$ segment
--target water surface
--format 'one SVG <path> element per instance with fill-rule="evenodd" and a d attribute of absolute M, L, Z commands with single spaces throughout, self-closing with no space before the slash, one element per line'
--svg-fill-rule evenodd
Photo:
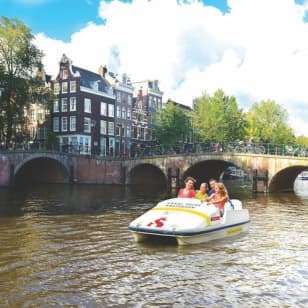
<path fill-rule="evenodd" d="M 233 198 L 241 199 L 250 212 L 251 224 L 249 233 L 231 239 L 215 241 L 200 245 L 180 246 L 156 243 L 136 244 L 127 228 L 129 222 L 151 207 L 158 201 L 169 196 L 165 191 L 138 191 L 118 186 L 95 186 L 90 185 L 64 186 L 60 185 L 40 186 L 29 189 L 0 189 L 0 307 L 193 307 L 308 307 L 308 256 L 307 252 L 308 194 L 308 181 L 296 181 L 295 186 L 296 193 L 270 194 L 251 194 L 249 183 L 233 181 L 226 184 Z"/>

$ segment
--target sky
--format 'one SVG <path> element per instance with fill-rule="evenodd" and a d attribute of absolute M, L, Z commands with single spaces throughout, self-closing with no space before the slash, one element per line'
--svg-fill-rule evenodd
<path fill-rule="evenodd" d="M 125 0 L 0 0 L 0 16 L 19 19 L 27 25 L 35 36 L 34 44 L 45 53 L 43 61 L 47 73 L 55 76 L 58 71 L 60 58 L 64 52 L 72 61 L 74 65 L 96 72 L 100 65 L 106 65 L 109 70 L 120 76 L 124 73 L 128 74 L 133 82 L 149 79 L 158 79 L 160 88 L 164 93 L 164 100 L 170 99 L 190 106 L 193 99 L 205 93 L 211 95 L 219 88 L 227 95 L 236 97 L 239 107 L 246 111 L 256 102 L 263 100 L 273 100 L 286 109 L 289 115 L 289 123 L 296 135 L 308 135 L 308 0 Z"/>

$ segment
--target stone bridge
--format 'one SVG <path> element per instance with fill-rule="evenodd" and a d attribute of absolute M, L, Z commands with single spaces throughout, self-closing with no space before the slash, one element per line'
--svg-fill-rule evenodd
<path fill-rule="evenodd" d="M 304 170 L 308 170 L 308 158 L 259 154 L 235 153 L 226 153 L 187 154 L 164 156 L 148 157 L 129 159 L 105 158 L 76 155 L 54 152 L 2 152 L 0 156 L 0 186 L 19 185 L 38 183 L 78 183 L 101 184 L 111 184 L 164 185 L 170 187 L 177 187 L 182 184 L 182 180 L 189 175 L 197 179 L 198 183 L 214 178 L 218 179 L 228 166 L 236 166 L 242 169 L 248 176 L 252 183 L 253 190 L 260 192 L 293 191 L 294 182 L 298 174 Z"/>

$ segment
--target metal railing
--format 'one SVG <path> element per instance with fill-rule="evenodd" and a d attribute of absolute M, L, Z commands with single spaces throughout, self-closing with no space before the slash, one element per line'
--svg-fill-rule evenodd
<path fill-rule="evenodd" d="M 41 143 L 34 143 L 22 145 L 21 144 L 6 146 L 4 144 L 0 144 L 0 152 L 10 152 L 15 151 L 22 152 L 45 151 L 67 153 L 79 155 L 87 155 L 105 157 L 111 157 L 124 159 L 129 158 L 164 156 L 191 154 L 228 153 L 237 153 L 256 154 L 304 157 L 308 157 L 308 148 L 298 145 L 293 145 L 279 144 L 248 142 L 238 141 L 240 142 L 233 142 L 223 143 L 215 142 L 168 145 L 160 145 L 144 146 L 140 148 L 131 150 L 130 153 L 121 153 L 117 154 L 112 151 L 101 153 L 99 148 L 82 145 L 76 145 L 60 144 L 54 145 L 51 149 L 47 149 L 45 145 Z"/>

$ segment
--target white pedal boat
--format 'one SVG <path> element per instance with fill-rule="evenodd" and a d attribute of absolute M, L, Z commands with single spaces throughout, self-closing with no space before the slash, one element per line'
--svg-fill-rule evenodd
<path fill-rule="evenodd" d="M 132 233 L 135 241 L 140 242 L 150 240 L 154 237 L 165 237 L 174 238 L 178 245 L 196 244 L 227 237 L 233 236 L 248 231 L 250 219 L 248 209 L 243 209 L 241 200 L 234 199 L 225 204 L 224 215 L 221 217 L 217 208 L 213 205 L 209 205 L 202 203 L 197 199 L 189 198 L 174 198 L 160 202 L 154 207 L 142 215 L 131 222 L 128 227 Z"/>

